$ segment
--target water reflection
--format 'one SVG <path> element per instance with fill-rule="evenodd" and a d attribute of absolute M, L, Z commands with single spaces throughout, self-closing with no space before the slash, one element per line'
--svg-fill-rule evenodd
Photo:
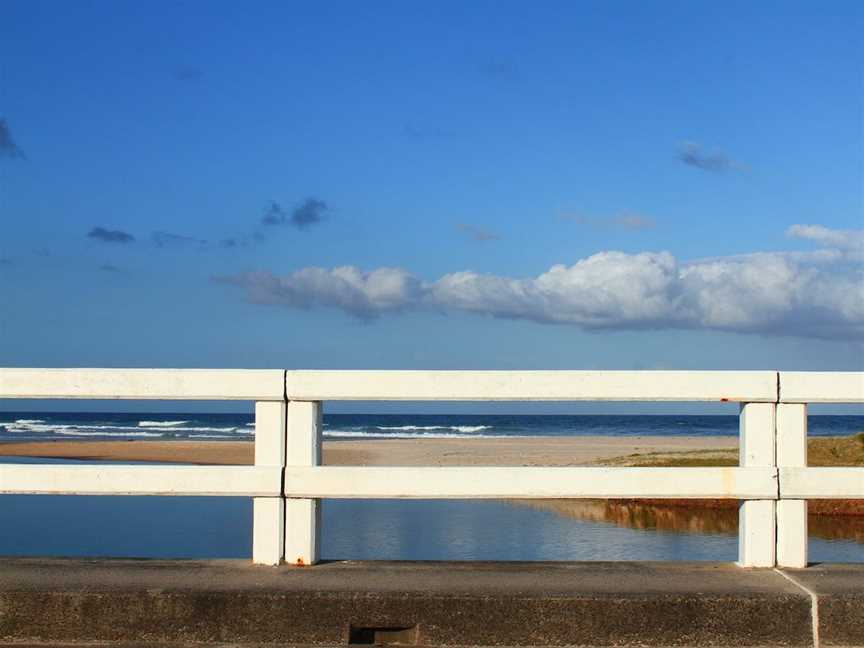
<path fill-rule="evenodd" d="M 551 511 L 559 515 L 585 521 L 604 522 L 631 529 L 669 531 L 702 534 L 721 534 L 736 535 L 738 530 L 738 510 L 736 501 L 711 501 L 702 506 L 692 504 L 684 505 L 676 504 L 648 503 L 626 500 L 509 500 L 511 504 Z M 811 512 L 808 516 L 809 536 L 829 540 L 847 540 L 864 544 L 864 515 L 835 515 L 815 514 Z M 829 509 L 831 502 L 821 502 L 821 508 Z"/>
<path fill-rule="evenodd" d="M 245 558 L 251 556 L 251 499 L 235 497 L 167 497 L 3 495 L 0 500 L 0 556 L 112 557 L 157 558 Z"/>
<path fill-rule="evenodd" d="M 505 501 L 422 500 L 328 500 L 323 503 L 323 541 L 322 554 L 326 559 L 441 560 L 720 560 L 734 560 L 737 552 L 737 538 L 733 535 L 709 534 L 690 534 L 660 530 L 649 532 L 601 521 L 578 519 L 540 506 L 523 506 Z"/>
<path fill-rule="evenodd" d="M 630 501 L 573 500 L 441 501 L 370 500 L 329 500 L 324 503 L 323 556 L 332 559 L 463 560 L 733 560 L 737 558 L 737 502 L 724 502 L 715 508 L 646 504 Z M 810 556 L 812 561 L 839 562 L 864 562 L 864 518 L 857 516 L 836 516 L 810 515 Z"/>
<path fill-rule="evenodd" d="M 809 536 L 831 540 L 850 540 L 862 544 L 862 552 L 864 552 L 864 518 L 860 516 L 818 516 L 810 515 L 808 518 Z"/>
<path fill-rule="evenodd" d="M 655 530 L 702 534 L 736 534 L 738 525 L 737 508 L 710 508 L 700 509 L 689 507 L 678 507 L 659 505 L 648 505 L 630 501 L 582 500 L 509 500 L 512 504 L 552 511 L 559 515 L 579 520 L 610 523 L 622 527 L 641 530 Z"/>
<path fill-rule="evenodd" d="M 327 500 L 323 502 L 323 557 L 328 559 L 473 560 L 734 560 L 737 553 L 737 515 L 735 509 L 698 509 L 585 500 L 533 501 Z M 37 556 L 93 556 L 186 558 L 249 557 L 251 553 L 251 500 L 247 498 L 43 496 L 13 495 L 0 497 L 0 555 Z M 848 516 L 810 516 L 810 554 L 813 561 L 864 562 L 864 518 Z"/>

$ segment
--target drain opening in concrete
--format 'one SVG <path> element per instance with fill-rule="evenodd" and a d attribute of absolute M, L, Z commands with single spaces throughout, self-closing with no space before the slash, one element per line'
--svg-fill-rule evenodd
<path fill-rule="evenodd" d="M 349 629 L 349 644 L 356 645 L 416 645 L 418 640 L 418 625 L 406 626 L 356 626 L 352 624 Z"/>

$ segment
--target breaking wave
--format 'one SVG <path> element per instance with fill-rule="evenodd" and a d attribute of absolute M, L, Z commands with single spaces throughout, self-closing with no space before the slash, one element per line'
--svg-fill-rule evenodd
<path fill-rule="evenodd" d="M 19 435 L 34 435 L 93 436 L 127 438 L 135 437 L 164 438 L 201 437 L 212 434 L 213 438 L 230 438 L 235 437 L 248 438 L 255 433 L 253 429 L 239 426 L 184 425 L 191 421 L 155 421 L 141 420 L 135 425 L 84 422 L 80 423 L 50 423 L 42 419 L 16 419 L 12 421 L 0 421 L 0 432 Z"/>
<path fill-rule="evenodd" d="M 401 426 L 374 426 L 374 429 L 393 431 L 419 431 L 442 430 L 450 430 L 465 434 L 483 431 L 491 428 L 491 426 L 484 425 L 468 426 L 442 426 L 434 425 L 428 426 L 405 425 Z"/>
<path fill-rule="evenodd" d="M 138 422 L 138 427 L 172 427 L 181 426 L 191 422 L 187 420 L 177 421 L 157 421 L 143 420 Z"/>
<path fill-rule="evenodd" d="M 477 433 L 493 428 L 492 426 L 484 425 L 469 426 L 465 425 L 417 425 L 383 426 L 373 426 L 353 427 L 345 429 L 324 429 L 324 436 L 331 438 L 487 438 L 494 435 Z"/>

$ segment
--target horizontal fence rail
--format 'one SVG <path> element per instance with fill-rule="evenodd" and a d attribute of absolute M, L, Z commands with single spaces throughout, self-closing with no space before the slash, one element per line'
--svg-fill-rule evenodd
<path fill-rule="evenodd" d="M 428 467 L 424 468 L 384 467 L 285 467 L 285 492 L 287 497 L 314 498 L 392 498 L 453 499 L 523 498 L 530 499 L 627 498 L 678 499 L 682 498 L 775 499 L 777 492 L 777 471 L 772 468 L 606 468 L 580 467 Z"/>
<path fill-rule="evenodd" d="M 13 369 L 0 369 L 0 398 L 79 399 L 141 399 L 164 400 L 251 400 L 255 401 L 280 400 L 284 398 L 284 370 L 182 369 Z"/>
<path fill-rule="evenodd" d="M 864 499 L 864 469 L 852 467 L 839 467 L 827 468 L 779 468 L 781 486 L 780 497 L 784 499 Z"/>
<path fill-rule="evenodd" d="M 90 495 L 154 495 L 177 496 L 268 496 L 279 497 L 282 493 L 282 471 L 280 467 L 239 466 L 204 466 L 80 465 L 3 465 L 0 471 L 0 493 Z"/>
<path fill-rule="evenodd" d="M 775 402 L 777 398 L 777 373 L 768 371 L 737 372 L 660 371 L 286 371 L 286 390 L 288 400 L 315 401 L 333 400 L 486 401 L 693 401 Z"/>
<path fill-rule="evenodd" d="M 0 494 L 236 496 L 253 497 L 253 562 L 267 564 L 313 565 L 320 554 L 320 498 L 526 499 L 578 498 L 739 499 L 739 565 L 750 567 L 804 567 L 807 563 L 807 499 L 864 498 L 864 468 L 807 468 L 807 403 L 864 403 L 864 372 L 686 371 L 361 371 L 158 369 L 34 369 L 0 368 L 0 398 L 78 399 L 255 400 L 255 466 L 0 464 Z M 570 467 L 405 467 L 321 466 L 322 402 L 331 401 L 678 401 L 733 402 L 740 404 L 740 465 L 736 467 L 680 468 Z"/>
<path fill-rule="evenodd" d="M 787 372 L 779 372 L 779 402 L 784 403 L 860 403 L 864 402 L 864 372 Z"/>

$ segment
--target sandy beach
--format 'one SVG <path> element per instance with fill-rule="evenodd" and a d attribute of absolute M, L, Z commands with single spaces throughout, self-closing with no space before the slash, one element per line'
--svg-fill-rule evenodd
<path fill-rule="evenodd" d="M 502 466 L 566 466 L 593 465 L 615 458 L 633 454 L 680 452 L 711 449 L 735 450 L 739 441 L 736 437 L 581 436 L 577 437 L 511 437 L 492 439 L 386 439 L 328 440 L 323 443 L 324 465 L 457 466 L 497 465 Z M 253 460 L 253 442 L 237 442 L 163 441 L 132 440 L 128 441 L 61 441 L 10 443 L 0 443 L 0 456 L 15 456 L 120 461 L 145 461 L 199 464 L 251 464 Z"/>

